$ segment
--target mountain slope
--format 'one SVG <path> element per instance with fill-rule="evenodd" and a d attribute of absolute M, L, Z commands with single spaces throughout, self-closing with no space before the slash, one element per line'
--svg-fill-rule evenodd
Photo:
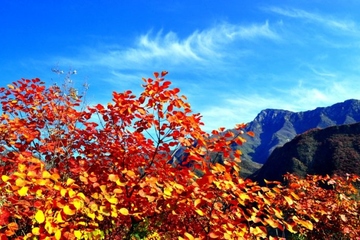
<path fill-rule="evenodd" d="M 249 123 L 246 130 L 249 131 L 253 131 L 255 134 L 255 138 L 247 137 L 247 143 L 242 146 L 241 150 L 243 153 L 242 159 L 247 160 L 251 160 L 260 163 L 265 163 L 267 159 L 275 148 L 283 145 L 291 140 L 297 135 L 314 128 L 325 128 L 331 126 L 360 122 L 360 100 L 351 99 L 344 102 L 335 104 L 329 107 L 325 107 L 317 108 L 314 110 L 302 112 L 293 112 L 284 110 L 268 109 L 261 111 L 253 121 Z"/>
<path fill-rule="evenodd" d="M 330 127 L 323 129 L 314 129 L 297 136 L 291 141 L 282 146 L 275 149 L 270 156 L 262 168 L 248 178 L 263 183 L 263 179 L 272 180 L 277 180 L 281 181 L 284 174 L 288 172 L 296 174 L 303 177 L 307 174 L 318 174 L 322 175 L 329 174 L 345 175 L 347 173 L 352 173 L 360 175 L 360 123 L 356 123 Z"/>

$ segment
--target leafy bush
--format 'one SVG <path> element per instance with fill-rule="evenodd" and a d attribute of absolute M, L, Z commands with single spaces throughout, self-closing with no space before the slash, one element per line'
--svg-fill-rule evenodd
<path fill-rule="evenodd" d="M 0 162 L 0 239 L 142 239 L 146 238 L 189 239 L 217 238 L 222 239 L 281 239 L 297 233 L 312 239 L 326 238 L 337 231 L 351 239 L 359 235 L 358 202 L 349 196 L 357 193 L 351 184 L 359 178 L 351 176 L 347 179 L 314 176 L 301 180 L 288 174 L 289 184 L 284 186 L 274 182 L 265 187 L 239 177 L 240 151 L 231 152 L 231 143 L 242 145 L 245 141 L 242 134 L 254 135 L 250 132 L 244 133 L 245 124 L 238 124 L 233 131 L 226 131 L 223 127 L 208 134 L 202 130 L 201 115 L 192 113 L 185 96 L 179 96 L 180 89 L 171 87 L 171 82 L 164 79 L 168 72 L 154 73 L 154 78 L 144 79 L 143 92 L 137 97 L 130 90 L 122 93 L 113 92 L 113 102 L 105 106 L 100 104 L 81 109 L 81 98 L 73 88 L 48 87 L 38 79 L 23 79 L 0 89 L 0 97 L 3 111 L 0 120 Z M 187 157 L 181 165 L 168 164 L 172 150 L 179 144 L 186 148 Z M 214 152 L 223 155 L 224 164 L 214 163 L 211 158 Z M 329 189 L 320 188 L 320 182 L 335 186 Z"/>

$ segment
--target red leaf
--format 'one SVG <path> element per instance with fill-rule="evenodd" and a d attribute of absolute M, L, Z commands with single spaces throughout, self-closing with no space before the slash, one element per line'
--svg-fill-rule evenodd
<path fill-rule="evenodd" d="M 169 73 L 166 71 L 162 71 L 161 73 L 161 77 L 163 77 L 167 75 Z"/>
<path fill-rule="evenodd" d="M 155 79 L 156 78 L 160 77 L 159 76 L 159 73 L 158 72 L 154 72 Z"/>

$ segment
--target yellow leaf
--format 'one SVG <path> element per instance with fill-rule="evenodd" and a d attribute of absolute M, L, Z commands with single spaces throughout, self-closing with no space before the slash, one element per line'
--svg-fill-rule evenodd
<path fill-rule="evenodd" d="M 56 221 L 59 223 L 63 223 L 64 221 L 62 217 L 61 212 L 57 212 L 56 217 Z"/>
<path fill-rule="evenodd" d="M 99 209 L 99 211 L 97 211 L 103 215 L 108 216 L 110 216 L 110 211 L 108 207 L 104 206 L 100 206 Z"/>
<path fill-rule="evenodd" d="M 227 240 L 233 239 L 231 237 L 228 233 L 224 233 L 224 239 L 229 239 Z"/>
<path fill-rule="evenodd" d="M 167 196 L 171 196 L 172 188 L 170 187 L 166 187 L 164 190 L 164 194 Z"/>
<path fill-rule="evenodd" d="M 87 216 L 93 220 L 95 219 L 95 213 L 91 212 L 89 212 L 88 211 Z"/>
<path fill-rule="evenodd" d="M 82 193 L 81 192 L 76 195 L 79 196 L 82 200 L 86 201 L 87 200 L 86 196 Z"/>
<path fill-rule="evenodd" d="M 21 196 L 26 196 L 29 188 L 24 186 L 22 188 L 18 190 L 18 194 Z"/>
<path fill-rule="evenodd" d="M 77 239 L 81 239 L 82 235 L 82 234 L 80 230 L 76 230 L 75 229 L 74 234 Z"/>
<path fill-rule="evenodd" d="M 91 195 L 91 197 L 95 199 L 99 199 L 99 194 L 96 192 Z"/>
<path fill-rule="evenodd" d="M 76 181 L 70 178 L 68 178 L 66 184 L 68 186 L 74 183 Z"/>
<path fill-rule="evenodd" d="M 61 196 L 64 197 L 65 197 L 66 193 L 67 193 L 67 189 L 61 189 L 60 192 Z"/>
<path fill-rule="evenodd" d="M 297 233 L 297 230 L 293 228 L 296 227 L 290 224 L 285 222 L 284 224 L 285 224 L 287 230 L 292 233 Z"/>
<path fill-rule="evenodd" d="M 89 204 L 89 208 L 94 212 L 98 210 L 98 205 L 95 203 L 93 202 Z"/>
<path fill-rule="evenodd" d="M 15 87 L 13 85 L 9 84 L 6 86 L 10 89 L 14 89 Z"/>
<path fill-rule="evenodd" d="M 70 198 L 71 196 L 71 198 L 75 196 L 76 192 L 72 189 L 69 189 L 68 194 Z"/>
<path fill-rule="evenodd" d="M 266 238 L 267 234 L 262 229 L 257 226 L 254 228 L 255 227 L 250 227 L 250 233 L 251 233 L 257 237 L 259 237 Z"/>
<path fill-rule="evenodd" d="M 248 193 L 240 193 L 239 195 L 240 199 L 244 200 L 249 199 L 251 198 L 249 197 Z"/>
<path fill-rule="evenodd" d="M 55 238 L 56 240 L 60 240 L 61 238 L 61 234 L 62 234 L 60 229 L 59 229 L 55 231 Z"/>
<path fill-rule="evenodd" d="M 74 206 L 76 209 L 77 210 L 78 210 L 84 206 L 84 202 L 80 199 L 74 199 L 74 201 L 72 202 Z"/>
<path fill-rule="evenodd" d="M 293 204 L 293 200 L 289 197 L 288 196 L 284 196 L 285 199 L 289 205 L 292 205 Z"/>
<path fill-rule="evenodd" d="M 45 216 L 42 210 L 38 210 L 35 215 L 35 220 L 40 224 L 42 224 L 45 220 Z"/>
<path fill-rule="evenodd" d="M 295 200 L 299 200 L 300 198 L 296 193 L 292 192 L 291 193 L 291 194 Z"/>
<path fill-rule="evenodd" d="M 18 164 L 18 169 L 22 174 L 27 168 L 25 164 L 20 164 L 22 163 Z"/>
<path fill-rule="evenodd" d="M 36 236 L 40 235 L 40 228 L 38 227 L 34 227 L 32 230 L 32 234 L 36 235 Z"/>
<path fill-rule="evenodd" d="M 10 178 L 9 176 L 3 175 L 2 176 L 2 180 L 3 182 L 7 182 Z"/>
<path fill-rule="evenodd" d="M 202 210 L 198 209 L 194 210 L 201 216 L 204 216 L 204 214 Z"/>
<path fill-rule="evenodd" d="M 195 239 L 190 233 L 186 232 L 183 234 L 190 240 L 194 240 Z"/>
<path fill-rule="evenodd" d="M 115 197 L 111 197 L 107 195 L 104 197 L 112 204 L 118 204 L 118 199 Z"/>
<path fill-rule="evenodd" d="M 122 183 L 119 178 L 116 182 L 116 184 L 119 186 L 123 186 L 121 187 L 128 185 L 126 183 Z"/>
<path fill-rule="evenodd" d="M 307 220 L 302 220 L 297 217 L 298 216 L 293 216 L 292 219 L 297 223 L 301 225 L 310 230 L 313 230 L 313 225 L 311 221 Z"/>
<path fill-rule="evenodd" d="M 118 211 L 123 215 L 129 215 L 129 213 L 128 209 L 124 208 L 122 208 Z"/>
<path fill-rule="evenodd" d="M 119 180 L 119 176 L 114 174 L 109 174 L 108 179 L 109 180 L 113 182 L 115 182 Z"/>
<path fill-rule="evenodd" d="M 47 179 L 51 177 L 51 174 L 47 171 L 43 171 L 42 176 L 42 178 Z"/>
<path fill-rule="evenodd" d="M 194 206 L 196 207 L 201 201 L 201 199 L 196 199 L 194 202 Z"/>
<path fill-rule="evenodd" d="M 107 193 L 106 189 L 106 185 L 101 185 L 100 188 L 103 193 Z"/>
<path fill-rule="evenodd" d="M 67 215 L 73 215 L 77 212 L 76 211 L 72 209 L 67 205 L 65 205 L 63 209 L 64 213 Z"/>
<path fill-rule="evenodd" d="M 17 180 L 16 178 L 15 184 L 16 186 L 21 187 L 25 186 L 26 185 L 26 181 L 20 178 L 18 178 Z"/>

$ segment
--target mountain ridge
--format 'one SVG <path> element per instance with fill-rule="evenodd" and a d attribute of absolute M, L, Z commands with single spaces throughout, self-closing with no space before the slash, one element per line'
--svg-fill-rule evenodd
<path fill-rule="evenodd" d="M 288 172 L 293 173 L 304 178 L 307 174 L 330 175 L 334 174 L 344 176 L 349 173 L 360 175 L 360 121 L 359 123 L 339 125 L 321 129 L 313 129 L 297 136 L 291 141 L 285 144 L 281 147 L 277 147 L 272 153 L 265 164 L 257 172 L 247 177 L 264 185 L 264 179 L 271 180 L 281 181 L 284 174 Z"/>
<path fill-rule="evenodd" d="M 324 128 L 344 124 L 348 124 L 360 122 L 360 100 L 354 99 L 350 99 L 343 102 L 334 104 L 327 107 L 319 107 L 315 109 L 301 112 L 293 112 L 288 110 L 274 109 L 267 109 L 263 110 L 250 122 L 247 125 L 246 131 L 251 131 L 255 133 L 255 137 L 246 137 L 247 142 L 241 147 L 243 154 L 242 158 L 245 160 L 250 160 L 261 164 L 265 163 L 267 159 L 275 148 L 283 145 L 291 140 L 297 135 L 314 128 Z"/>

